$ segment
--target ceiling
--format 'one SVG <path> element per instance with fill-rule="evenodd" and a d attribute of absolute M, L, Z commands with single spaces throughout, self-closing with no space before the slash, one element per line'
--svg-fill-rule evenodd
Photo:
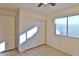
<path fill-rule="evenodd" d="M 15 9 L 20 8 L 24 8 L 28 10 L 30 10 L 34 12 L 43 13 L 47 14 L 48 13 L 54 12 L 65 9 L 77 4 L 78 3 L 56 3 L 56 7 L 55 5 L 54 7 L 48 4 L 46 5 L 42 5 L 41 7 L 37 7 L 38 5 L 38 3 L 0 3 L 0 8 L 8 8 Z"/>

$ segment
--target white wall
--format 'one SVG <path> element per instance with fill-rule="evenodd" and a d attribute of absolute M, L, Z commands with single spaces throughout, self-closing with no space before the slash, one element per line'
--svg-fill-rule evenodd
<path fill-rule="evenodd" d="M 55 33 L 55 26 L 54 22 L 55 18 L 59 17 L 63 17 L 66 16 L 79 14 L 79 4 L 78 6 L 74 6 L 70 8 L 63 10 L 59 11 L 56 13 L 52 13 L 48 15 L 47 24 L 47 39 L 46 43 L 51 46 L 54 47 L 58 48 L 59 49 L 72 55 L 79 55 L 79 38 L 75 38 L 65 37 L 56 36 Z"/>
<path fill-rule="evenodd" d="M 16 12 L 18 11 L 14 10 L 15 11 L 8 9 L 9 10 L 5 9 L 1 9 L 0 7 L 0 15 L 3 15 L 16 17 Z"/>
<path fill-rule="evenodd" d="M 45 43 L 45 16 L 42 14 L 34 13 L 25 9 L 21 9 L 19 10 L 20 14 L 19 13 L 20 21 L 20 32 L 19 33 L 20 35 L 32 28 L 36 26 L 38 27 L 38 31 L 36 35 L 32 38 L 26 41 L 27 42 L 23 44 L 18 46 L 19 51 L 21 52 L 28 49 L 33 48 L 37 46 Z"/>

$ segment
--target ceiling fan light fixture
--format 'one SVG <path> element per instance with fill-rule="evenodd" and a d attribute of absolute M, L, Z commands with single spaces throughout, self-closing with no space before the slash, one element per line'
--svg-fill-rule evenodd
<path fill-rule="evenodd" d="M 49 3 L 42 3 L 46 5 L 47 4 Z"/>
<path fill-rule="evenodd" d="M 49 5 L 54 6 L 57 4 L 55 3 L 41 3 L 37 6 L 39 7 L 43 5 L 51 4 Z"/>

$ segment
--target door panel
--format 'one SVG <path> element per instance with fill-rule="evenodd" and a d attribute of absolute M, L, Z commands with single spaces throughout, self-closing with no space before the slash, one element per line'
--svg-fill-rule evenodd
<path fill-rule="evenodd" d="M 0 38 L 1 36 L 0 41 L 4 41 L 3 42 L 5 41 L 5 51 L 8 50 L 15 48 L 15 18 L 10 16 L 4 16 L 0 15 L 0 30 L 1 28 L 0 33 Z"/>

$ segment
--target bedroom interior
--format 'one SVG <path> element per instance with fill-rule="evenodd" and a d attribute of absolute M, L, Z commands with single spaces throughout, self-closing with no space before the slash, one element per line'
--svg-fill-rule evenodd
<path fill-rule="evenodd" d="M 79 24 L 78 20 L 79 14 L 79 3 L 46 3 L 48 4 L 42 3 L 3 3 L 1 4 L 0 2 L 0 49 L 1 47 L 0 52 L 0 56 L 78 56 L 79 54 L 79 46 L 78 48 L 79 42 L 78 26 Z M 69 25 L 75 26 L 73 27 L 73 28 Z M 72 29 L 74 28 L 76 29 Z"/>

